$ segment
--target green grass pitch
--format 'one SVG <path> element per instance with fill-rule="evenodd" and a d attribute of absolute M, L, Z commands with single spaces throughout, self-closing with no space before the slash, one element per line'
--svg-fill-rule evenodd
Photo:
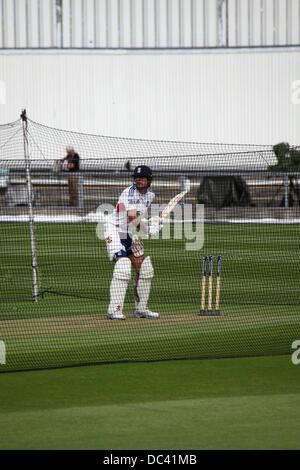
<path fill-rule="evenodd" d="M 300 326 L 298 225 L 248 224 L 206 224 L 204 246 L 198 251 L 186 250 L 186 239 L 172 239 L 145 240 L 146 254 L 150 254 L 155 271 L 149 307 L 162 315 L 155 321 L 133 319 L 133 287 L 131 282 L 128 288 L 125 305 L 126 322 L 112 322 L 105 319 L 113 266 L 108 260 L 104 241 L 96 237 L 96 224 L 36 224 L 36 238 L 39 272 L 39 291 L 41 295 L 38 303 L 32 302 L 32 278 L 29 233 L 28 225 L 17 223 L 1 223 L 0 228 L 1 257 L 0 338 L 6 345 L 6 364 L 0 366 L 0 370 L 27 369 L 103 362 L 206 358 L 290 354 L 292 342 L 300 336 Z M 197 315 L 200 309 L 202 258 L 203 254 L 215 256 L 215 269 L 217 255 L 222 255 L 221 292 L 221 311 L 227 314 L 223 317 L 202 318 Z"/>
<path fill-rule="evenodd" d="M 116 364 L 66 369 L 0 374 L 0 449 L 87 449 L 104 450 L 102 454 L 97 454 L 98 462 L 113 450 L 152 450 L 253 449 L 299 449 L 300 413 L 300 365 L 292 365 L 291 357 L 287 356 L 190 361 L 174 361 L 159 363 L 135 364 Z"/>
<path fill-rule="evenodd" d="M 139 361 L 169 359 L 190 359 L 155 363 L 108 364 L 99 366 L 0 374 L 0 449 L 289 449 L 299 449 L 300 413 L 300 367 L 291 363 L 292 342 L 300 338 L 299 270 L 298 225 L 206 224 L 204 247 L 199 251 L 185 251 L 185 240 L 151 240 L 145 242 L 146 251 L 151 257 L 155 270 L 150 303 L 151 308 L 160 312 L 161 316 L 158 321 L 136 320 L 131 317 L 133 306 L 132 282 L 129 286 L 125 306 L 126 322 L 111 322 L 105 319 L 110 281 L 113 267 L 107 258 L 104 242 L 96 238 L 96 225 L 36 224 L 36 233 L 38 254 L 40 299 L 37 304 L 32 301 L 32 280 L 29 233 L 27 224 L 0 224 L 0 275 L 2 287 L 0 294 L 0 339 L 6 344 L 6 365 L 0 365 L 0 371 L 19 369 L 54 367 L 94 362 Z M 200 309 L 202 258 L 203 254 L 222 255 L 221 310 L 228 316 L 204 319 L 196 315 Z M 242 355 L 267 357 L 229 358 Z M 193 358 L 211 358 L 194 362 Z"/>

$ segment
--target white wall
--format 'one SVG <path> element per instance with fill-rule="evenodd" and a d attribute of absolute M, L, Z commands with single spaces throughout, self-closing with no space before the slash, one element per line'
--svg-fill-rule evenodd
<path fill-rule="evenodd" d="M 71 130 L 106 135 L 138 138 L 208 142 L 272 144 L 285 140 L 294 145 L 300 142 L 300 93 L 293 99 L 293 87 L 300 78 L 300 52 L 203 53 L 129 54 L 91 52 L 87 53 L 44 53 L 40 51 L 35 53 L 12 52 L 0 54 L 0 81 L 5 84 L 5 102 L 0 100 L 0 124 L 11 122 L 18 118 L 21 109 L 25 107 L 31 119 L 50 126 Z"/>

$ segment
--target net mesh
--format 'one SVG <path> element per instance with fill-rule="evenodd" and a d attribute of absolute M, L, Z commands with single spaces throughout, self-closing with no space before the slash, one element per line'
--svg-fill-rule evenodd
<path fill-rule="evenodd" d="M 81 134 L 49 128 L 29 120 L 26 131 L 30 160 L 30 180 L 26 175 L 22 121 L 0 126 L 0 228 L 1 232 L 0 351 L 0 371 L 30 369 L 110 362 L 246 356 L 290 353 L 293 342 L 300 334 L 298 226 L 300 222 L 298 171 L 280 171 L 278 156 L 271 146 L 239 145 L 148 141 Z M 172 198 L 190 186 L 189 190 L 166 219 L 158 235 L 142 239 L 146 255 L 150 257 L 154 269 L 148 306 L 151 311 L 159 313 L 159 318 L 134 318 L 135 300 L 135 269 L 133 264 L 122 311 L 126 320 L 107 320 L 111 285 L 115 263 L 109 260 L 104 232 L 109 215 L 117 203 L 122 192 L 133 185 L 133 171 L 136 165 L 149 165 L 153 171 L 152 190 L 155 194 L 150 215 L 160 213 Z M 56 161 L 66 156 L 66 146 L 72 146 L 80 157 L 80 171 L 71 173 L 65 163 L 57 167 Z M 37 284 L 33 285 L 33 248 L 37 258 Z M 34 220 L 30 219 L 28 185 L 33 189 L 32 205 Z M 221 270 L 218 277 L 217 268 L 218 256 L 221 256 Z M 210 274 L 209 256 L 213 256 Z M 202 275 L 206 256 L 206 274 Z"/>

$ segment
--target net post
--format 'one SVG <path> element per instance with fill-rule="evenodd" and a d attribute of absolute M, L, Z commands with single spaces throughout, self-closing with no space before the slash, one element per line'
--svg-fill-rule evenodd
<path fill-rule="evenodd" d="M 30 166 L 29 150 L 28 137 L 28 130 L 27 126 L 28 124 L 26 110 L 24 109 L 21 113 L 22 124 L 23 128 L 23 132 L 24 154 L 26 170 L 26 180 L 27 186 L 28 206 L 29 224 L 30 232 L 31 252 L 32 264 L 33 286 L 34 301 L 38 303 L 38 285 L 37 262 L 36 250 L 35 235 L 34 223 L 33 202 L 33 191 L 31 179 Z"/>

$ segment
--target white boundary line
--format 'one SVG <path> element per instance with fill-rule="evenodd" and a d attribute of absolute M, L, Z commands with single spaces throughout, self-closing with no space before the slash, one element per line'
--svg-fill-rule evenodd
<path fill-rule="evenodd" d="M 300 224 L 300 218 L 281 219 L 275 218 L 259 218 L 254 219 L 250 218 L 239 218 L 235 219 L 208 219 L 200 220 L 196 219 L 180 220 L 168 220 L 163 223 L 186 223 L 227 224 L 276 224 L 281 225 Z M 90 213 L 84 216 L 70 215 L 34 215 L 34 223 L 63 223 L 67 224 L 74 223 L 104 223 L 105 219 L 98 214 L 94 213 Z M 30 218 L 26 215 L 2 215 L 0 218 L 0 223 L 28 223 Z"/>

